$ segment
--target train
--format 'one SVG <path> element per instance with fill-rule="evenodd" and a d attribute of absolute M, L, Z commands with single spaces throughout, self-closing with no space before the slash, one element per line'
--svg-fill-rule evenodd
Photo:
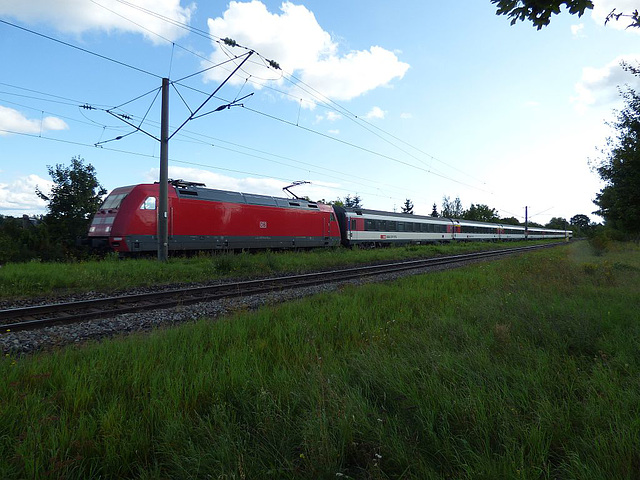
<path fill-rule="evenodd" d="M 571 239 L 572 231 L 471 221 L 460 219 L 426 216 L 338 206 L 296 198 L 283 198 L 207 188 L 201 183 L 170 179 L 168 187 L 167 223 L 168 223 L 169 252 L 251 250 L 256 249 L 299 249 L 323 247 L 376 247 L 392 245 L 458 241 L 540 239 Z M 94 249 L 104 249 L 124 255 L 158 251 L 157 214 L 159 183 L 133 185 L 116 188 L 108 195 L 92 219 L 88 234 L 88 242 Z"/>

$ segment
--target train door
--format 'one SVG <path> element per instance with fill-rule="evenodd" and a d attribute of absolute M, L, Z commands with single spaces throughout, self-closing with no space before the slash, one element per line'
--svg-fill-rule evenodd
<path fill-rule="evenodd" d="M 461 232 L 461 228 L 460 224 L 455 222 L 452 218 L 448 220 L 452 223 L 451 224 L 447 224 L 447 233 L 451 235 L 451 239 L 455 240 L 456 238 L 456 234 L 462 233 Z"/>
<path fill-rule="evenodd" d="M 324 246 L 328 246 L 331 235 L 331 222 L 333 215 L 333 213 L 326 213 L 328 214 L 322 216 L 323 228 L 323 240 Z"/>

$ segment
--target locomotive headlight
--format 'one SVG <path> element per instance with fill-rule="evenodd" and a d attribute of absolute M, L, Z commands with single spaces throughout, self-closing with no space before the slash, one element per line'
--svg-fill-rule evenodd
<path fill-rule="evenodd" d="M 90 227 L 89 231 L 90 233 L 94 233 L 95 231 L 95 227 L 93 226 L 91 227 Z"/>
<path fill-rule="evenodd" d="M 111 228 L 112 227 L 108 226 L 106 227 L 105 228 L 105 232 L 108 233 L 110 232 Z"/>

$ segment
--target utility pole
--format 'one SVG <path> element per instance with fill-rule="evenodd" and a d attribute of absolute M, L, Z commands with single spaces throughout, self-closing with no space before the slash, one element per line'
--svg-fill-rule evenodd
<path fill-rule="evenodd" d="M 525 206 L 525 239 L 528 239 L 528 206 Z"/>
<path fill-rule="evenodd" d="M 160 147 L 160 169 L 159 182 L 158 217 L 157 221 L 158 233 L 158 260 L 162 262 L 166 262 L 168 258 L 168 155 L 169 133 L 169 78 L 162 78 L 161 128 Z"/>
<path fill-rule="evenodd" d="M 209 112 L 199 113 L 226 83 L 244 64 L 255 52 L 252 49 L 247 52 L 230 60 L 230 61 L 245 57 L 221 84 L 208 97 L 195 111 L 191 111 L 190 116 L 169 136 L 169 90 L 170 82 L 169 78 L 162 78 L 161 99 L 161 130 L 159 139 L 154 135 L 146 131 L 132 122 L 131 116 L 110 110 L 104 110 L 109 114 L 122 121 L 126 124 L 160 142 L 160 157 L 159 196 L 157 206 L 157 256 L 159 261 L 168 261 L 168 245 L 169 241 L 168 230 L 168 147 L 170 139 L 180 131 L 189 121 L 236 106 L 243 106 L 240 102 L 246 98 L 252 96 L 253 92 L 229 103 L 224 104 Z M 238 46 L 236 42 L 226 37 L 222 42 L 231 47 Z M 268 60 L 269 66 L 279 71 L 280 67 L 274 60 Z M 82 108 L 94 109 L 89 105 Z M 120 136 L 116 140 L 124 138 Z"/>

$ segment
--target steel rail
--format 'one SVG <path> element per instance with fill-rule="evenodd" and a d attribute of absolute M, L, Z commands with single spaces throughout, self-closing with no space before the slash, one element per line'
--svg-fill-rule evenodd
<path fill-rule="evenodd" d="M 9 331 L 32 330 L 54 325 L 69 324 L 99 318 L 107 318 L 122 314 L 146 310 L 166 309 L 181 305 L 188 305 L 234 297 L 247 296 L 281 290 L 306 287 L 326 283 L 350 280 L 375 275 L 446 265 L 452 265 L 473 260 L 488 259 L 556 246 L 564 243 L 546 244 L 448 256 L 363 266 L 334 270 L 226 283 L 206 286 L 190 287 L 164 291 L 42 305 L 31 306 L 0 310 L 0 322 L 8 322 L 0 324 L 0 335 Z"/>

